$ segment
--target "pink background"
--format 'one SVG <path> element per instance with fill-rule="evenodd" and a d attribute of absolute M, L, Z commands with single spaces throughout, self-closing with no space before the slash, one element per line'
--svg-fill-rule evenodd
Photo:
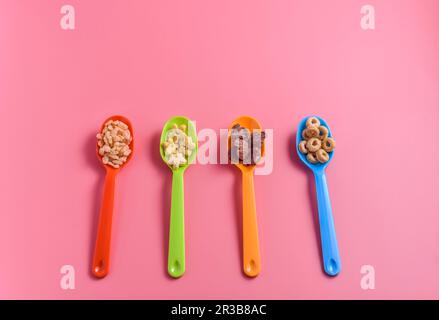
<path fill-rule="evenodd" d="M 59 27 L 61 1 L 0 0 L 0 105 L 2 148 L 0 190 L 0 298 L 50 298 L 63 299 L 94 298 L 181 298 L 282 299 L 323 298 L 439 298 L 439 221 L 437 120 L 439 115 L 439 1 L 433 0 L 235 1 L 67 1 L 76 7 L 76 31 L 64 31 Z M 198 128 L 224 129 L 237 116 L 248 113 L 259 119 L 264 127 L 274 129 L 274 170 L 271 175 L 255 177 L 263 270 L 257 279 L 247 279 L 241 272 L 240 215 L 240 175 L 232 166 L 195 165 L 186 172 L 186 209 L 187 273 L 177 281 L 166 275 L 166 265 L 171 173 L 159 158 L 158 147 L 161 127 L 171 115 L 184 114 L 197 121 Z M 327 172 L 343 268 L 338 278 L 328 278 L 322 272 L 312 177 L 291 149 L 297 123 L 307 114 L 318 114 L 328 121 L 339 146 Z M 111 273 L 106 279 L 94 280 L 89 271 L 104 172 L 95 156 L 95 134 L 105 117 L 121 113 L 133 121 L 137 148 L 132 161 L 118 177 L 114 220 Z M 360 6 L 370 3 L 376 6 L 376 31 L 365 31 L 360 28 Z M 376 290 L 365 291 L 360 288 L 360 266 L 368 264 L 376 268 Z M 72 264 L 76 271 L 76 290 L 60 289 L 61 265 Z"/>

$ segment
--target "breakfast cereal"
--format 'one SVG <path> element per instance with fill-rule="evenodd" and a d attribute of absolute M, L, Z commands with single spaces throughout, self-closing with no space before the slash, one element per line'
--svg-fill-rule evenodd
<path fill-rule="evenodd" d="M 315 152 L 321 148 L 321 140 L 320 140 L 317 138 L 310 138 L 306 143 L 306 147 L 309 152 Z"/>
<path fill-rule="evenodd" d="M 195 148 L 195 144 L 190 136 L 186 135 L 187 126 L 183 124 L 180 125 L 174 124 L 172 129 L 168 130 L 166 134 L 166 140 L 162 142 L 162 147 L 164 152 L 166 163 L 174 169 L 177 169 L 182 166 L 188 163 L 188 158 L 192 153 Z"/>
<path fill-rule="evenodd" d="M 324 139 L 322 145 L 322 147 L 325 151 L 330 152 L 334 150 L 335 146 L 335 140 L 331 138 L 327 137 L 329 138 Z"/>
<path fill-rule="evenodd" d="M 312 152 L 308 153 L 306 157 L 309 162 L 313 164 L 318 163 L 318 161 L 316 157 L 315 153 L 310 153 Z"/>
<path fill-rule="evenodd" d="M 329 136 L 329 131 L 327 127 L 321 124 L 319 119 L 315 117 L 309 117 L 306 121 L 306 128 L 303 129 L 301 135 L 303 140 L 299 142 L 298 147 L 300 153 L 304 154 L 309 162 L 313 164 L 320 163 L 326 163 L 330 159 L 329 153 L 333 151 L 335 147 L 335 140 Z"/>
<path fill-rule="evenodd" d="M 252 132 L 248 129 L 237 124 L 231 128 L 231 145 L 230 156 L 232 163 L 237 162 L 241 163 L 245 165 L 253 165 L 257 164 L 260 160 L 262 156 L 262 148 L 265 138 L 265 132 L 260 130 L 255 130 Z"/>
<path fill-rule="evenodd" d="M 319 133 L 318 136 L 320 140 L 325 140 L 323 139 L 327 138 L 329 133 L 327 128 L 324 126 L 321 125 L 317 128 L 319 129 Z"/>
<path fill-rule="evenodd" d="M 318 118 L 314 117 L 309 117 L 306 122 L 306 127 L 318 127 L 320 126 L 320 122 Z"/>
<path fill-rule="evenodd" d="M 299 145 L 299 149 L 301 153 L 306 154 L 308 153 L 308 149 L 307 151 L 306 144 L 308 142 L 304 140 L 300 142 Z"/>
<path fill-rule="evenodd" d="M 132 138 L 128 125 L 119 120 L 110 120 L 105 123 L 103 130 L 99 133 L 97 135 L 98 152 L 102 159 L 103 164 L 108 165 L 114 168 L 118 168 L 126 162 L 128 157 L 131 153 L 130 145 Z"/>
<path fill-rule="evenodd" d="M 317 160 L 321 163 L 324 163 L 328 161 L 329 160 L 329 156 L 327 152 L 323 149 L 320 149 L 316 151 L 316 156 Z"/>

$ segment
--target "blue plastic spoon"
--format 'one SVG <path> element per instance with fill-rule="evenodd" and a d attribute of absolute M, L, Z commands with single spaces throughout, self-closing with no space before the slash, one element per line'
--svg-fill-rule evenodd
<path fill-rule="evenodd" d="M 299 124 L 296 139 L 296 149 L 300 159 L 307 167 L 311 169 L 314 174 L 316 187 L 317 196 L 321 243 L 322 247 L 323 265 L 325 273 L 332 277 L 338 275 L 341 270 L 341 264 L 336 235 L 332 212 L 326 177 L 325 170 L 329 163 L 333 157 L 334 151 L 329 153 L 329 161 L 323 164 L 321 163 L 312 164 L 307 160 L 306 155 L 301 153 L 298 148 L 299 144 L 303 139 L 301 134 L 306 127 L 306 120 L 310 117 L 305 117 Z M 321 125 L 325 126 L 328 130 L 328 136 L 332 137 L 331 131 L 325 120 L 319 117 L 313 116 L 320 120 Z"/>

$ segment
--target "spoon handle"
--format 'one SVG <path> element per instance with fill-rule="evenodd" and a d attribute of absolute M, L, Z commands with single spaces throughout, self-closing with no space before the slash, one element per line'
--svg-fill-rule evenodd
<path fill-rule="evenodd" d="M 243 266 L 245 274 L 250 277 L 256 277 L 260 272 L 261 266 L 259 245 L 258 232 L 254 186 L 253 171 L 244 171 L 243 174 Z"/>
<path fill-rule="evenodd" d="M 322 246 L 323 264 L 325 273 L 331 276 L 335 276 L 341 271 L 341 264 L 338 247 L 330 200 L 326 178 L 324 171 L 320 172 L 315 172 L 315 179 L 317 196 L 321 242 Z"/>
<path fill-rule="evenodd" d="M 168 263 L 168 272 L 170 276 L 177 278 L 183 275 L 185 271 L 185 246 L 184 223 L 184 188 L 183 171 L 173 171 L 172 190 L 171 211 L 170 220 L 169 242 Z"/>
<path fill-rule="evenodd" d="M 104 184 L 103 199 L 100 214 L 94 255 L 93 259 L 92 272 L 96 277 L 101 278 L 105 277 L 108 273 L 109 269 L 110 255 L 111 231 L 114 199 L 115 181 L 116 174 L 112 171 L 107 171 Z"/>

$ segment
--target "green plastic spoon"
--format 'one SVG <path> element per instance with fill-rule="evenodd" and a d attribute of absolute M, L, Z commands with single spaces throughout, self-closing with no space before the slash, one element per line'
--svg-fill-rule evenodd
<path fill-rule="evenodd" d="M 186 125 L 186 134 L 191 138 L 195 145 L 195 147 L 186 164 L 181 166 L 177 170 L 169 166 L 173 173 L 172 186 L 172 193 L 170 219 L 169 243 L 168 260 L 168 271 L 169 275 L 175 278 L 181 277 L 185 271 L 185 247 L 184 224 L 184 185 L 183 174 L 188 167 L 195 159 L 198 148 L 197 136 L 195 126 L 193 122 L 187 118 L 182 116 L 175 116 L 166 122 L 162 131 L 160 145 L 160 153 L 163 160 L 166 164 L 165 154 L 162 145 L 162 143 L 166 141 L 167 132 L 172 129 L 174 124 L 179 125 Z"/>

